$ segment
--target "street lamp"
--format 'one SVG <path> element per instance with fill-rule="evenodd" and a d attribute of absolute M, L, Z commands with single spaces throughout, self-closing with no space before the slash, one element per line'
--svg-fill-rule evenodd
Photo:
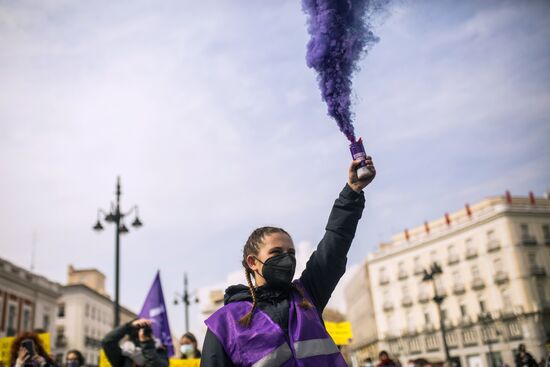
<path fill-rule="evenodd" d="M 451 359 L 446 339 L 446 333 L 444 321 L 442 316 L 441 305 L 446 297 L 443 295 L 439 295 L 435 281 L 437 276 L 443 273 L 441 268 L 435 261 L 431 266 L 429 270 L 424 269 L 422 281 L 425 282 L 431 282 L 433 287 L 434 294 L 433 301 L 436 303 L 439 317 L 440 327 L 441 332 L 442 336 L 445 355 L 446 361 L 450 363 Z"/>
<path fill-rule="evenodd" d="M 187 275 L 188 274 L 184 273 L 184 289 L 183 294 L 176 293 L 174 301 L 175 306 L 176 304 L 177 306 L 179 302 L 182 302 L 184 306 L 185 316 L 185 327 L 186 333 L 189 332 L 189 307 L 191 302 L 188 298 L 193 295 L 188 292 L 188 282 Z M 194 300 L 194 303 L 198 303 L 199 299 L 195 296 Z"/>
<path fill-rule="evenodd" d="M 129 232 L 129 230 L 122 220 L 127 216 L 133 213 L 135 214 L 135 218 L 132 224 L 133 227 L 138 228 L 144 224 L 139 219 L 137 206 L 133 206 L 128 212 L 124 213 L 121 211 L 120 204 L 121 187 L 120 182 L 120 177 L 117 177 L 116 192 L 116 204 L 111 203 L 111 209 L 107 212 L 101 209 L 98 209 L 97 216 L 97 221 L 92 229 L 98 232 L 104 229 L 100 219 L 103 214 L 105 222 L 115 224 L 115 285 L 114 308 L 114 327 L 118 327 L 120 323 L 119 287 L 119 282 L 120 238 L 120 234 L 125 234 Z"/>

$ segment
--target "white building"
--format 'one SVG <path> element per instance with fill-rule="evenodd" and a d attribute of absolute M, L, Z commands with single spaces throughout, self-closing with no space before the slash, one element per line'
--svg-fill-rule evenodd
<path fill-rule="evenodd" d="M 114 315 L 113 302 L 105 291 L 105 276 L 96 269 L 88 269 L 76 270 L 69 265 L 68 276 L 68 284 L 61 288 L 61 296 L 58 301 L 58 309 L 56 325 L 57 331 L 57 338 L 55 344 L 56 359 L 61 361 L 67 350 L 76 349 L 82 352 L 86 360 L 86 364 L 90 366 L 98 365 L 100 345 L 100 341 L 107 333 L 113 329 Z M 137 317 L 135 313 L 121 306 L 121 323 L 126 323 Z"/>
<path fill-rule="evenodd" d="M 356 360 L 361 361 L 368 356 L 376 360 L 379 350 L 387 350 L 403 362 L 421 357 L 434 361 L 444 361 L 444 351 L 440 329 L 440 320 L 431 283 L 422 281 L 423 271 L 436 261 L 444 272 L 436 277 L 437 295 L 445 295 L 442 305 L 442 316 L 450 355 L 464 367 L 491 367 L 491 357 L 496 366 L 502 361 L 513 367 L 514 350 L 523 342 L 538 361 L 544 354 L 544 343 L 550 336 L 550 282 L 547 276 L 550 272 L 550 200 L 545 198 L 507 196 L 493 197 L 393 237 L 391 243 L 381 245 L 378 251 L 369 255 L 357 276 L 357 280 L 349 285 L 346 294 L 349 318 L 354 328 L 353 350 Z"/>
<path fill-rule="evenodd" d="M 21 332 L 39 330 L 50 333 L 51 339 L 55 338 L 55 329 L 54 325 L 57 302 L 60 292 L 60 285 L 45 278 L 15 265 L 3 259 L 0 259 L 0 337 L 13 336 Z"/>

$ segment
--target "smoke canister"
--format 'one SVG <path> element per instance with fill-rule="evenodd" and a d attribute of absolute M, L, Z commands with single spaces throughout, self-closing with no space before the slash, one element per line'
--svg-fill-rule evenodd
<path fill-rule="evenodd" d="M 352 156 L 354 160 L 360 159 L 361 161 L 357 169 L 357 174 L 359 179 L 363 179 L 368 177 L 372 175 L 372 173 L 369 169 L 366 164 L 366 155 L 361 137 L 355 142 L 350 145 L 350 151 Z"/>

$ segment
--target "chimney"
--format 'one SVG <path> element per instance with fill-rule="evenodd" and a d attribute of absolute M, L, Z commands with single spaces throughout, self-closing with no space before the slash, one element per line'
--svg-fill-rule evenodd
<path fill-rule="evenodd" d="M 447 225 L 449 226 L 451 225 L 451 221 L 450 217 L 448 213 L 445 213 L 445 220 Z"/>
<path fill-rule="evenodd" d="M 425 221 L 424 224 L 425 231 L 428 235 L 430 233 L 430 229 L 429 225 L 427 221 Z"/>
<path fill-rule="evenodd" d="M 529 200 L 531 205 L 534 206 L 536 205 L 536 200 L 534 195 L 532 191 L 529 191 Z"/>
<path fill-rule="evenodd" d="M 511 194 L 509 190 L 506 190 L 505 195 L 506 201 L 508 204 L 512 204 L 512 198 Z"/>
<path fill-rule="evenodd" d="M 471 218 L 472 214 L 470 207 L 468 203 L 465 204 L 465 209 L 468 216 L 469 217 Z"/>
<path fill-rule="evenodd" d="M 410 240 L 410 236 L 407 228 L 406 230 L 405 228 L 404 233 L 405 237 L 408 242 Z"/>

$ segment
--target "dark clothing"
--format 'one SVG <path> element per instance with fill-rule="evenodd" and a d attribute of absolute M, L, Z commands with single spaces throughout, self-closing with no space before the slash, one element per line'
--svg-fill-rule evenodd
<path fill-rule="evenodd" d="M 201 353 L 197 348 L 194 353 L 194 354 L 195 355 L 188 359 L 194 359 L 201 358 Z M 189 358 L 185 355 L 183 355 L 182 354 L 181 359 L 187 359 Z"/>
<path fill-rule="evenodd" d="M 515 363 L 516 367 L 537 367 L 538 365 L 534 358 L 533 357 L 530 353 L 525 352 L 522 357 L 521 353 L 517 353 L 515 359 Z"/>
<path fill-rule="evenodd" d="M 300 278 L 301 283 L 312 300 L 320 316 L 329 300 L 339 280 L 345 272 L 347 260 L 347 254 L 353 240 L 358 222 L 361 217 L 365 201 L 363 193 L 357 193 L 346 185 L 335 202 L 327 223 L 325 235 L 308 261 L 305 269 Z M 291 289 L 274 289 L 266 285 L 257 288 L 257 307 L 264 312 L 288 334 L 289 301 Z M 202 351 L 201 367 L 235 367 L 225 352 L 217 337 L 208 329 Z M 224 298 L 224 304 L 240 301 L 253 301 L 247 287 L 243 285 L 236 285 L 228 288 Z"/>
<path fill-rule="evenodd" d="M 118 327 L 110 332 L 102 339 L 101 344 L 107 358 L 113 367 L 133 367 L 134 361 L 130 358 L 122 354 L 122 351 L 119 345 L 119 341 L 126 335 L 130 334 L 132 330 L 131 322 Z M 155 343 L 153 339 L 143 342 L 134 342 L 140 344 L 137 346 L 141 347 L 143 356 L 145 360 L 144 367 L 168 367 L 168 358 L 166 350 L 155 348 Z"/>
<path fill-rule="evenodd" d="M 387 360 L 382 362 L 382 361 L 376 366 L 378 367 L 396 367 L 398 366 L 393 360 L 389 359 Z"/>

